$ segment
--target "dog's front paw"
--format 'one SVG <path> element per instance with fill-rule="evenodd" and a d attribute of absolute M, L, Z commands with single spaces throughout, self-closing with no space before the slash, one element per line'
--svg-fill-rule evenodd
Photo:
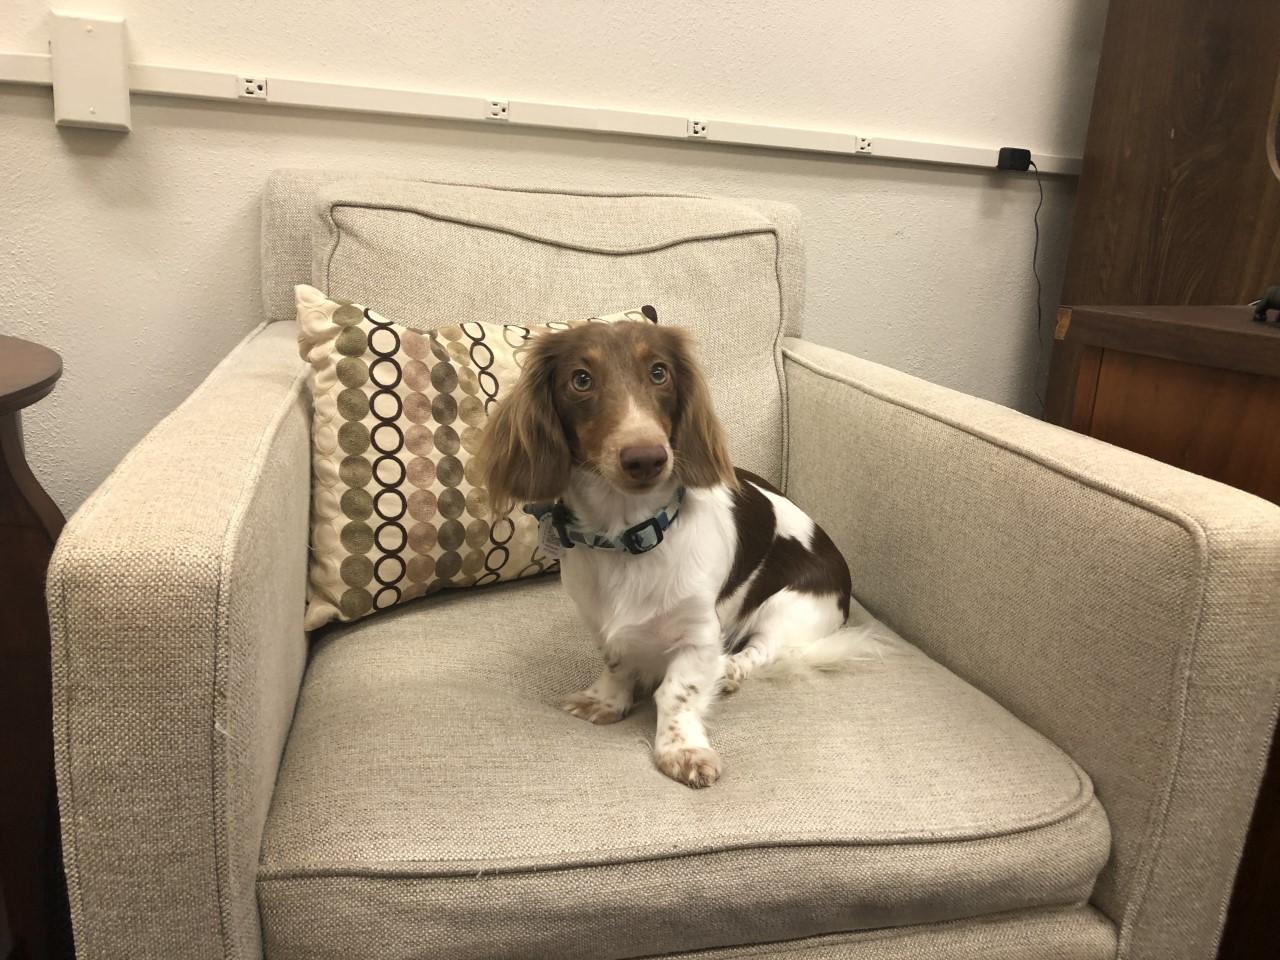
<path fill-rule="evenodd" d="M 721 762 L 715 751 L 709 748 L 672 748 L 655 753 L 655 762 L 659 770 L 667 776 L 692 788 L 701 788 L 709 786 L 719 779 L 721 772 Z"/>
<path fill-rule="evenodd" d="M 625 705 L 603 701 L 589 692 L 584 690 L 565 698 L 559 705 L 562 710 L 595 724 L 608 724 L 618 722 L 625 716 L 627 709 Z"/>

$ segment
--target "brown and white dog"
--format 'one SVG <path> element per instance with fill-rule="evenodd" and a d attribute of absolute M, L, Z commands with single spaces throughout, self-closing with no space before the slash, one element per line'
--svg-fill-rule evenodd
<path fill-rule="evenodd" d="M 658 714 L 653 756 L 661 772 L 692 787 L 705 787 L 719 778 L 722 764 L 708 741 L 703 718 L 719 690 L 734 690 L 753 671 L 780 658 L 826 667 L 851 656 L 864 637 L 857 631 L 839 631 L 849 614 L 850 576 L 847 565 L 828 536 L 805 513 L 759 477 L 732 467 L 703 376 L 684 330 L 641 323 L 588 324 L 534 339 L 520 381 L 488 420 L 481 457 L 493 511 L 504 516 L 518 503 L 558 501 L 542 522 L 562 548 L 562 580 L 605 659 L 604 669 L 593 684 L 563 701 L 564 710 L 597 724 L 616 722 L 628 713 L 638 689 L 653 690 Z"/>

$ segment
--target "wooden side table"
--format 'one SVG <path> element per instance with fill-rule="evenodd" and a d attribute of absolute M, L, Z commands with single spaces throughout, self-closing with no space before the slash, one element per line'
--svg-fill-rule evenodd
<path fill-rule="evenodd" d="M 1058 424 L 1218 480 L 1280 503 L 1280 325 L 1256 323 L 1249 307 L 1155 306 L 1065 307 L 1058 312 L 1045 417 Z M 1273 957 L 1280 940 L 1280 740 L 1274 740 L 1237 877 L 1218 960 Z"/>
<path fill-rule="evenodd" d="M 8 957 L 37 960 L 71 955 L 53 771 L 50 643 L 44 589 L 48 562 L 65 518 L 36 480 L 25 459 L 20 411 L 49 394 L 62 372 L 61 358 L 53 351 L 28 341 L 0 336 L 0 584 L 4 584 L 4 602 L 0 604 L 0 784 L 0 901 L 3 905 L 0 944 L 10 942 Z"/>
<path fill-rule="evenodd" d="M 1152 306 L 1148 307 L 1062 307 L 1058 315 L 1046 407 L 1047 420 L 1232 485 L 1280 503 L 1280 362 L 1280 325 L 1255 322 L 1249 307 Z"/>

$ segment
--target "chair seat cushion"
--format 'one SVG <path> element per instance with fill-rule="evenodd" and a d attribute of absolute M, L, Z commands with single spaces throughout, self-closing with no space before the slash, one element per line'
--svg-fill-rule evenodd
<path fill-rule="evenodd" d="M 807 680 L 752 681 L 716 707 L 708 729 L 725 762 L 724 778 L 710 789 L 695 792 L 658 774 L 648 756 L 655 716 L 647 702 L 621 723 L 597 728 L 556 709 L 556 699 L 589 683 L 598 668 L 597 656 L 557 581 L 546 579 L 434 597 L 328 633 L 318 644 L 307 672 L 266 829 L 258 880 L 267 958 L 626 958 L 843 931 L 910 925 L 1083 901 L 1108 855 L 1109 829 L 1088 777 L 1061 751 L 980 692 L 902 641 L 850 672 Z"/>

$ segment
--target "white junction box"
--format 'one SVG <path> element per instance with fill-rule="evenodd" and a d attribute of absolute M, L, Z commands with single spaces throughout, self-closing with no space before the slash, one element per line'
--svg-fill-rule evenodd
<path fill-rule="evenodd" d="M 76 126 L 125 131 L 130 129 L 129 77 L 124 19 L 76 16 L 53 13 L 51 19 L 51 49 L 55 123 L 62 126 Z"/>

